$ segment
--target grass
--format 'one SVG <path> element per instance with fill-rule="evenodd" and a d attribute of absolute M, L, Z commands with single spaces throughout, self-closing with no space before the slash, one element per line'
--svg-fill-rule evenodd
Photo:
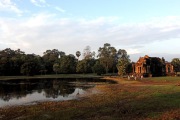
<path fill-rule="evenodd" d="M 166 82 L 171 82 L 171 83 L 175 82 L 179 82 L 180 78 L 180 77 L 172 77 L 169 76 L 165 77 L 156 77 L 150 78 L 146 78 L 146 80 L 156 82 L 161 82 L 159 83 Z"/>
<path fill-rule="evenodd" d="M 82 96 L 80 100 L 75 100 L 59 102 L 48 102 L 40 103 L 36 105 L 24 106 L 19 106 L 8 108 L 0 108 L 0 119 L 7 120 L 12 119 L 25 120 L 23 119 L 30 120 L 74 120 L 85 120 L 83 119 L 90 120 L 122 120 L 129 120 L 142 119 L 153 120 L 153 119 L 175 120 L 180 119 L 180 86 L 176 85 L 180 83 L 180 77 L 159 77 L 157 78 L 146 78 L 142 80 L 136 81 L 119 78 L 105 78 L 108 79 L 112 79 L 118 82 L 118 84 L 99 85 L 94 88 L 100 92 L 97 94 L 90 94 L 87 96 Z"/>

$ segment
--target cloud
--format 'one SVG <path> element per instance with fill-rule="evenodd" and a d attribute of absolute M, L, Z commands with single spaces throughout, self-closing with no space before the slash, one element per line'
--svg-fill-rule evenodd
<path fill-rule="evenodd" d="M 67 11 L 61 8 L 56 6 L 55 9 L 60 12 L 63 13 L 65 13 Z"/>
<path fill-rule="evenodd" d="M 117 49 L 125 48 L 129 54 L 135 55 L 138 54 L 145 54 L 143 50 L 146 44 L 150 44 L 155 42 L 172 40 L 176 38 L 180 38 L 180 20 L 175 17 L 171 19 L 162 19 L 164 23 L 161 22 L 161 19 L 152 20 L 148 22 L 144 23 L 122 24 L 120 23 L 120 19 L 117 17 L 100 17 L 92 19 L 82 18 L 58 18 L 55 14 L 39 13 L 40 14 L 35 14 L 28 18 L 19 20 L 17 19 L 8 19 L 0 18 L 0 38 L 1 42 L 0 45 L 0 49 L 4 49 L 4 47 L 9 47 L 13 49 L 21 48 L 24 51 L 28 53 L 33 53 L 42 55 L 42 53 L 48 49 L 58 49 L 67 53 L 68 54 L 75 54 L 76 50 L 83 51 L 85 46 L 89 45 L 93 51 L 97 51 L 99 47 L 102 47 L 104 43 L 109 43 Z M 174 41 L 175 45 L 178 42 Z"/>
<path fill-rule="evenodd" d="M 44 7 L 49 6 L 45 0 L 30 0 L 30 2 L 36 6 L 40 7 Z"/>
<path fill-rule="evenodd" d="M 129 48 L 130 49 L 126 49 L 127 53 L 131 55 L 134 54 L 142 53 L 137 49 Z"/>
<path fill-rule="evenodd" d="M 18 16 L 21 16 L 23 12 L 23 11 L 20 10 L 15 3 L 14 3 L 10 0 L 0 0 L 0 11 L 7 11 L 16 13 Z"/>
<path fill-rule="evenodd" d="M 60 7 L 49 4 L 44 0 L 30 0 L 30 2 L 34 5 L 38 7 L 48 7 L 52 9 L 54 9 L 62 13 L 65 13 L 67 11 L 65 10 Z"/>
<path fill-rule="evenodd" d="M 179 58 L 180 54 L 179 53 L 177 54 L 170 53 L 172 54 L 166 53 L 150 53 L 149 55 L 148 53 L 148 56 L 153 57 L 157 57 L 161 58 L 164 57 L 166 61 L 171 62 L 173 58 Z M 137 62 L 140 57 L 145 57 L 143 56 L 147 55 L 146 53 L 141 54 L 143 53 L 138 53 L 136 54 L 131 54 L 130 56 L 130 60 L 131 58 L 132 62 Z"/>
<path fill-rule="evenodd" d="M 51 14 L 41 13 L 39 14 L 34 14 L 30 17 L 22 22 L 22 26 L 23 25 L 30 28 L 37 28 L 43 26 L 47 25 L 45 24 L 49 24 L 54 21 L 51 19 L 55 14 Z"/>

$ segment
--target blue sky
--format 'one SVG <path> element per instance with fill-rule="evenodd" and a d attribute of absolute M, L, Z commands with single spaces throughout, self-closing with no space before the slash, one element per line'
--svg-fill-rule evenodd
<path fill-rule="evenodd" d="M 97 52 L 98 48 L 103 46 L 104 43 L 109 43 L 117 49 L 126 49 L 132 60 L 136 62 L 138 58 L 147 54 L 150 56 L 159 57 L 165 57 L 166 61 L 170 61 L 174 58 L 180 56 L 180 14 L 180 0 L 65 0 L 0 0 L 0 50 L 7 48 L 17 49 L 19 48 L 27 53 L 33 53 L 41 55 L 48 49 L 57 49 L 65 52 L 68 54 L 74 54 L 78 50 L 82 52 L 86 46 L 90 46 L 92 51 Z"/>

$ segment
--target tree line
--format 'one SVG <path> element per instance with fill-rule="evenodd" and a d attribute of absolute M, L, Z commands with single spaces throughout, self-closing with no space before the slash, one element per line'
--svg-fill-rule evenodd
<path fill-rule="evenodd" d="M 34 54 L 27 54 L 19 49 L 15 50 L 8 48 L 5 49 L 0 51 L 0 75 L 2 76 L 21 75 L 25 75 L 29 76 L 36 75 L 55 74 L 53 73 L 60 74 L 65 74 L 84 73 L 82 74 L 91 73 L 96 73 L 99 75 L 107 73 L 117 73 L 120 75 L 124 75 L 132 72 L 132 64 L 128 54 L 127 54 L 126 50 L 122 49 L 117 50 L 116 48 L 112 46 L 108 43 L 106 43 L 101 47 L 99 47 L 98 52 L 97 54 L 91 50 L 90 46 L 85 47 L 85 48 L 82 53 L 80 51 L 76 51 L 75 55 L 72 54 L 66 55 L 66 53 L 57 49 L 47 50 L 44 52 L 42 56 Z M 173 65 L 175 66 L 175 70 L 178 71 L 180 70 L 180 59 L 176 58 L 172 60 Z M 79 59 L 82 55 L 82 59 L 80 61 Z"/>
<path fill-rule="evenodd" d="M 118 61 L 121 57 L 122 58 L 126 59 L 126 62 L 130 63 L 130 61 L 129 56 L 128 56 L 126 51 L 122 49 L 117 50 L 108 43 L 105 43 L 104 46 L 99 48 L 98 53 L 92 52 L 90 47 L 89 46 L 85 47 L 85 48 L 82 53 L 79 51 L 76 52 L 74 56 L 73 54 L 66 55 L 66 53 L 57 49 L 50 50 L 46 50 L 43 54 L 42 56 L 34 54 L 27 54 L 19 49 L 15 50 L 8 48 L 5 49 L 0 51 L 0 74 L 1 76 L 22 75 L 29 75 L 27 76 L 42 74 L 52 74 L 56 73 L 56 74 L 60 73 L 62 74 L 83 73 L 97 73 L 98 75 L 111 72 L 112 73 L 117 73 L 118 69 L 117 67 Z M 83 59 L 79 60 L 80 55 Z"/>

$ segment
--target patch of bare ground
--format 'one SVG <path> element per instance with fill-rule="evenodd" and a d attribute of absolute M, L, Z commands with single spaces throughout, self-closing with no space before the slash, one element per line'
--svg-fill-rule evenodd
<path fill-rule="evenodd" d="M 176 110 L 171 110 L 162 114 L 159 119 L 160 120 L 179 120 L 180 118 L 180 109 L 174 109 Z"/>

